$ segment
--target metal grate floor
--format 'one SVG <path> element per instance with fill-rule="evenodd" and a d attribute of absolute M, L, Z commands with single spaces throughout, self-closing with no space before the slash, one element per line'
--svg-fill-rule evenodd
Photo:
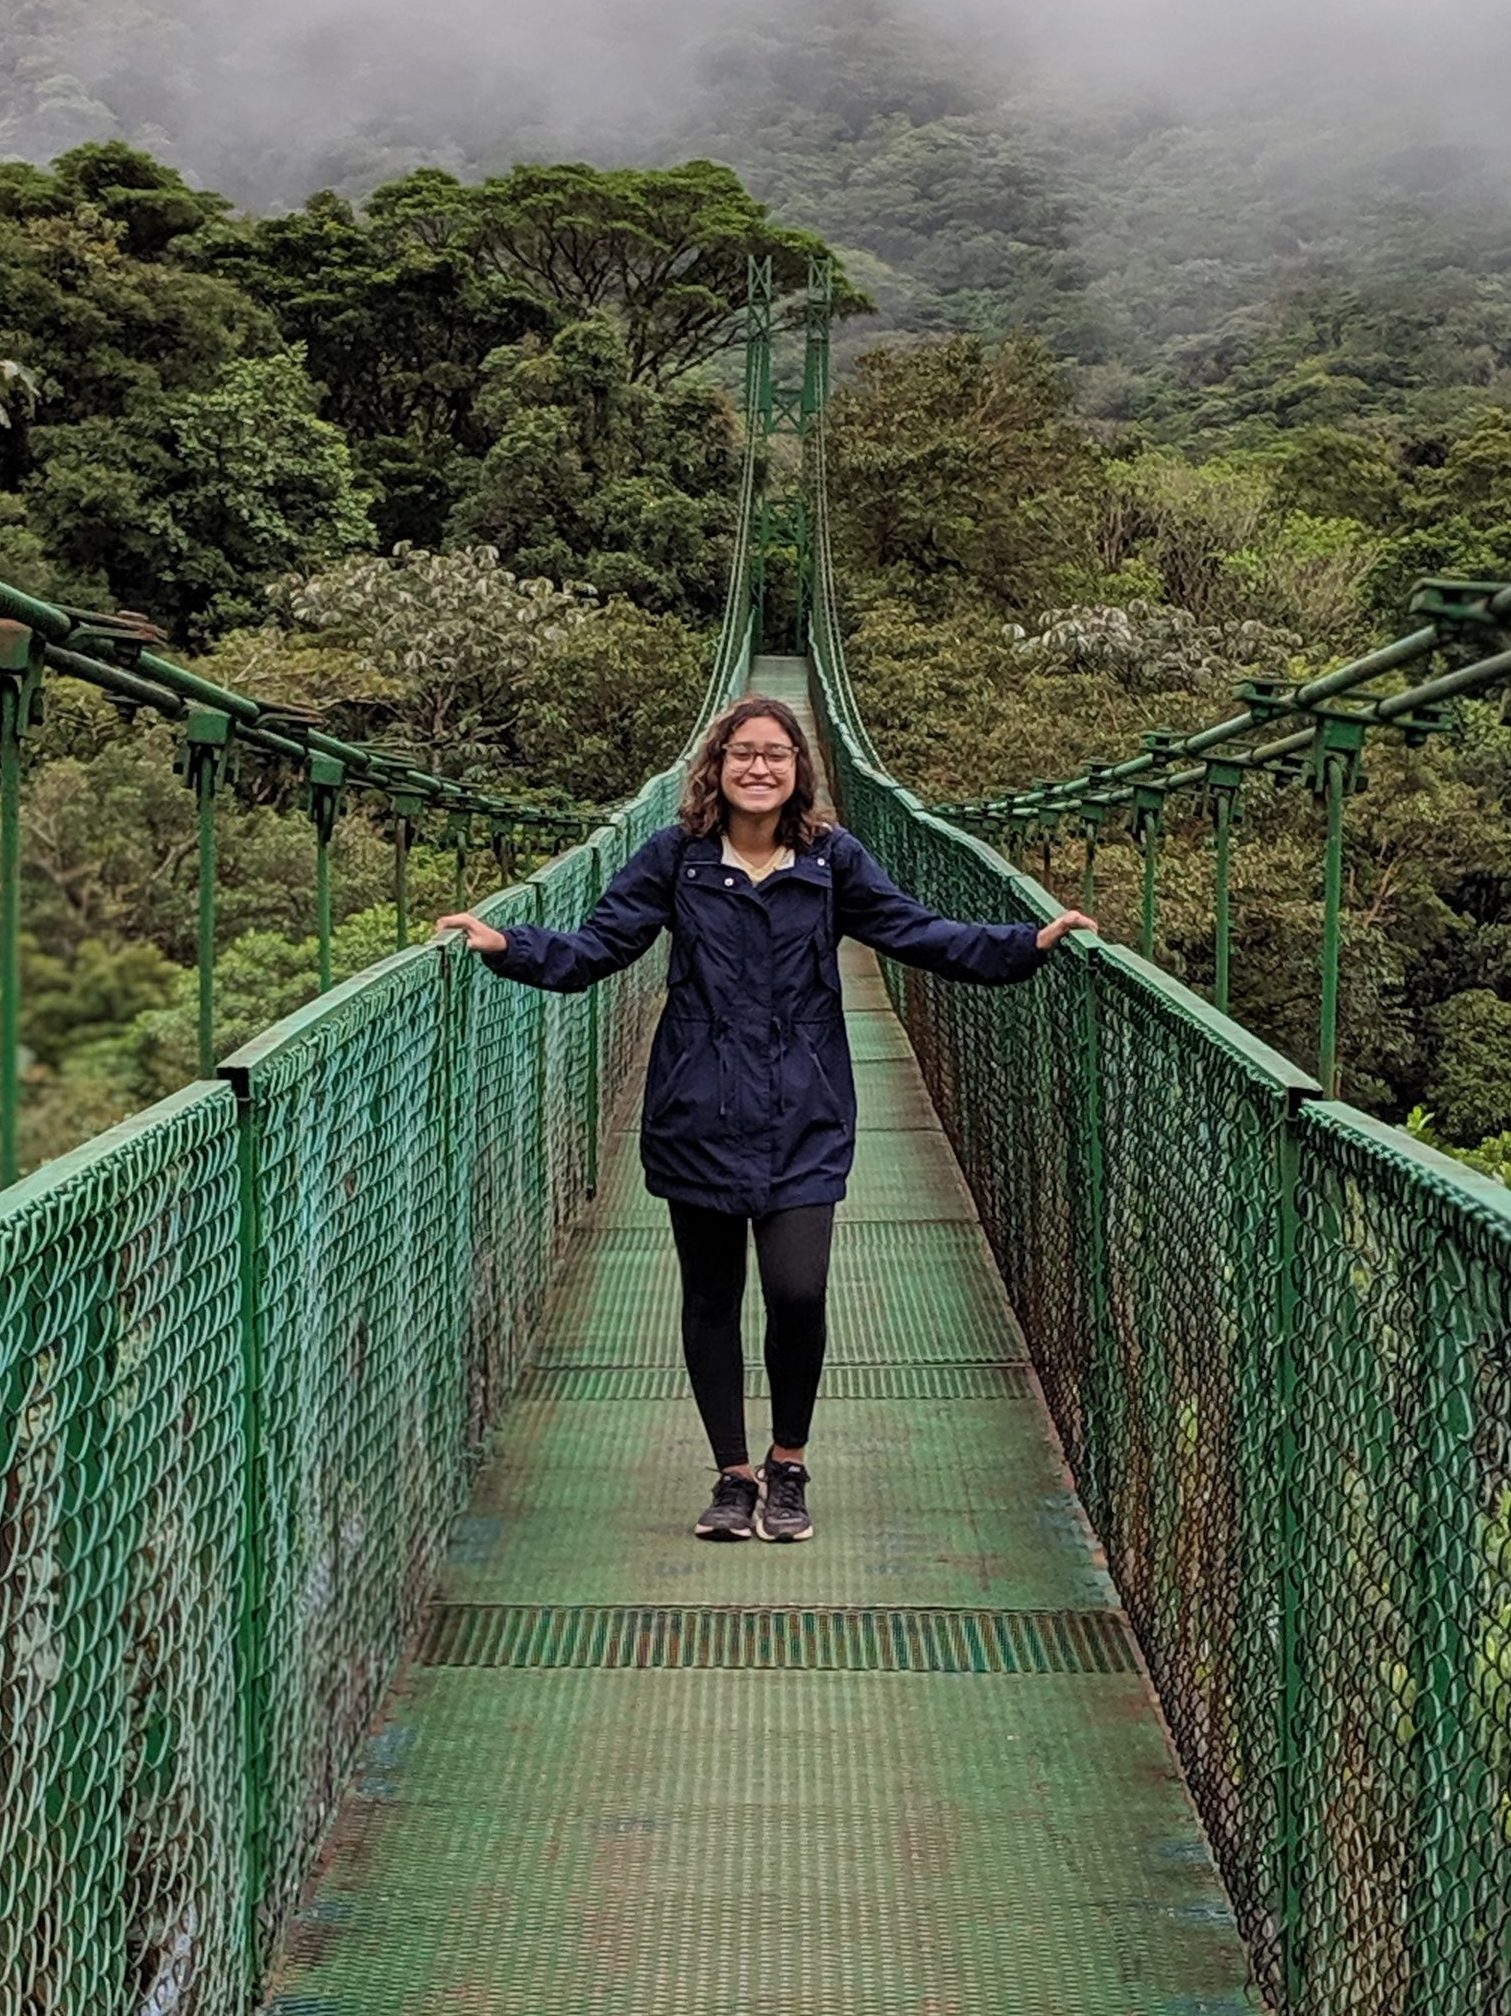
<path fill-rule="evenodd" d="M 827 1670 L 860 1672 L 1039 1673 L 1134 1672 L 1136 1661 L 1126 1623 L 1118 1613 L 903 1609 L 742 1609 L 604 1606 L 433 1604 L 417 1657 L 423 1665 L 613 1669 Z"/>
<path fill-rule="evenodd" d="M 810 1452 L 816 1539 L 802 1547 L 704 1546 L 689 1533 L 713 1474 L 680 1365 L 676 1279 L 663 1205 L 642 1192 L 633 1131 L 608 1136 L 599 1197 L 570 1246 L 527 1373 L 461 1520 L 414 1659 L 391 1697 L 268 1987 L 268 2016 L 971 2016 L 1235 2016 L 1252 2008 L 1235 1926 L 1096 1546 L 1073 1494 L 975 1213 L 869 955 L 847 944 L 843 958 L 863 1118 L 854 1181 L 836 1230 L 830 1355 Z M 765 1388 L 753 1259 L 745 1329 L 752 1452 L 765 1450 Z M 806 706 L 801 661 L 762 661 L 753 682 Z"/>
<path fill-rule="evenodd" d="M 296 1928 L 270 2009 L 278 2016 L 545 2016 L 689 2016 L 722 2009 L 748 2016 L 1199 2016 L 1238 2016 L 1245 2008 L 1233 1935 L 1191 1826 L 1188 1804 L 1137 1676 L 1016 1677 L 825 1672 L 428 1669 L 413 1674 L 399 1720 L 344 1807 L 317 1900 Z"/>

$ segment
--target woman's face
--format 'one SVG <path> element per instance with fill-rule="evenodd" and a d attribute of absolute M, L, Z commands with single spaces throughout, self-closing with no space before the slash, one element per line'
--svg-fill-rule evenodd
<path fill-rule="evenodd" d="M 774 717 L 754 716 L 741 723 L 731 734 L 725 747 L 719 788 L 728 804 L 742 811 L 758 815 L 778 809 L 793 793 L 796 780 L 796 751 L 787 731 Z"/>

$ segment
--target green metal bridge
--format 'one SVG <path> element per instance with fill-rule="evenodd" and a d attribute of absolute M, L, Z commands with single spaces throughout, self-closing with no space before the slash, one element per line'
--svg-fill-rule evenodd
<path fill-rule="evenodd" d="M 500 985 L 451 940 L 397 953 L 216 1065 L 206 980 L 204 1080 L 0 1193 L 0 2016 L 394 2016 L 432 2012 L 921 2016 L 1511 2016 L 1511 1193 L 1349 1107 L 1137 954 L 1078 933 L 1028 988 L 965 989 L 847 948 L 842 966 L 860 1099 L 860 1154 L 836 1232 L 830 1356 L 814 1440 L 815 1545 L 702 1549 L 688 1531 L 705 1452 L 680 1371 L 675 1268 L 659 1205 L 640 1191 L 630 1129 L 660 954 L 580 997 Z M 1014 860 L 1068 819 L 1094 850 L 1110 819 L 1135 820 L 1152 920 L 1163 807 L 1193 789 L 1213 806 L 1224 971 L 1229 820 L 1237 792 L 1298 765 L 1328 809 L 1330 918 L 1345 805 L 1369 734 L 1434 732 L 1454 696 L 1504 685 L 1510 595 L 1492 585 L 1434 585 L 1412 639 L 1310 687 L 1249 689 L 1233 722 L 1011 799 L 932 813 L 883 771 L 854 704 L 837 624 L 825 481 L 826 291 L 814 274 L 802 385 L 772 382 L 770 285 L 754 285 L 740 540 L 703 717 L 750 685 L 808 715 L 840 813 L 904 886 L 953 916 L 1045 920 L 1061 907 Z M 484 820 L 501 848 L 545 847 L 528 808 L 481 802 L 189 679 L 131 626 L 95 624 L 0 590 L 0 897 L 7 1111 L 13 1122 L 19 745 L 50 670 L 71 672 L 181 721 L 202 816 L 205 970 L 213 963 L 214 796 L 231 742 L 307 765 L 320 863 L 334 790 L 373 788 L 394 807 L 398 889 L 416 823 Z M 674 770 L 482 908 L 489 922 L 575 926 L 623 859 L 675 810 Z M 764 557 L 780 539 L 798 554 L 805 657 L 759 656 Z M 802 438 L 807 484 L 784 502 L 764 478 L 765 443 L 784 428 Z M 1330 924 L 1321 1053 L 1334 1069 L 1339 953 Z"/>

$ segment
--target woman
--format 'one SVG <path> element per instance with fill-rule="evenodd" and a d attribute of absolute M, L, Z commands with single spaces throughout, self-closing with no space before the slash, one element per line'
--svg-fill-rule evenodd
<path fill-rule="evenodd" d="M 677 823 L 653 834 L 614 878 L 587 922 L 575 933 L 518 925 L 501 935 L 467 912 L 440 919 L 438 930 L 459 929 L 495 973 L 540 988 L 578 992 L 643 955 L 664 927 L 672 934 L 666 1004 L 652 1042 L 639 1146 L 649 1192 L 667 1200 L 682 1279 L 682 1338 L 688 1373 L 719 1473 L 712 1501 L 693 1528 L 702 1539 L 800 1541 L 812 1537 L 804 1456 L 825 1348 L 825 1304 L 833 1215 L 853 1159 L 856 1109 L 836 950 L 843 936 L 953 979 L 995 984 L 1027 979 L 1066 932 L 1094 921 L 1071 910 L 1048 925 L 953 923 L 900 892 L 854 836 L 815 817 L 815 776 L 808 744 L 793 711 L 780 701 L 748 695 L 714 720 L 688 777 Z M 751 1222 L 766 1310 L 765 1359 L 771 1387 L 772 1443 L 760 1471 L 752 1470 L 745 1437 L 740 1318 Z"/>

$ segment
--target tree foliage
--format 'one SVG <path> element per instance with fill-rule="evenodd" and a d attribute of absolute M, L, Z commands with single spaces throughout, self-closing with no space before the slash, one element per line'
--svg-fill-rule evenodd
<path fill-rule="evenodd" d="M 548 346 L 522 345 L 490 357 L 477 406 L 491 442 L 450 521 L 456 537 L 490 542 L 510 554 L 519 570 L 560 579 L 577 575 L 605 594 L 625 593 L 646 608 L 697 620 L 717 608 L 727 579 L 739 464 L 732 410 L 719 392 L 696 385 L 657 390 L 633 378 L 623 335 L 602 315 L 564 327 Z"/>
<path fill-rule="evenodd" d="M 285 569 L 321 567 L 373 541 L 367 505 L 339 430 L 320 418 L 298 353 L 234 360 L 207 389 L 137 399 L 123 418 L 95 417 L 45 431 L 45 467 L 25 487 L 30 522 L 55 564 L 71 578 L 108 584 L 107 593 L 123 606 L 148 609 L 175 634 L 194 644 L 257 615 L 263 604 L 262 585 Z"/>
<path fill-rule="evenodd" d="M 1030 339 L 1014 339 L 994 349 L 973 337 L 958 337 L 905 349 L 881 349 L 861 357 L 853 381 L 836 396 L 830 465 L 840 557 L 849 566 L 939 609 L 961 593 L 986 595 L 1008 609 L 1031 609 L 1087 577 L 1093 560 L 1093 510 L 1100 477 L 1091 443 L 1069 417 L 1068 398 L 1045 349 Z"/>
<path fill-rule="evenodd" d="M 329 116 L 255 166 L 272 215 L 240 215 L 194 181 L 253 169 L 192 117 L 195 53 L 168 14 L 60 0 L 0 28 L 0 142 L 34 158 L 0 164 L 0 576 L 60 599 L 146 607 L 222 676 L 463 775 L 542 796 L 612 797 L 676 750 L 722 593 L 734 476 L 729 350 L 741 335 L 746 259 L 771 257 L 779 292 L 795 293 L 825 242 L 844 247 L 841 327 L 831 461 L 857 675 L 877 738 L 896 770 L 930 796 L 988 791 L 1126 751 L 1143 731 L 1215 718 L 1243 676 L 1321 670 L 1397 629 L 1420 573 L 1511 576 L 1511 279 L 1495 165 L 1475 142 L 1428 148 L 1408 119 L 1361 122 L 1318 76 L 1288 102 L 1254 91 L 1228 117 L 1131 98 L 1099 109 L 995 73 L 966 39 L 878 0 L 698 24 L 687 64 L 707 95 L 666 93 L 667 141 L 646 126 L 630 167 L 500 164 L 494 95 L 455 88 L 418 127 L 400 114 Z M 1371 789 L 1349 806 L 1344 1036 L 1351 1094 L 1486 1157 L 1502 1133 L 1511 979 L 1511 734 L 1472 706 L 1446 744 L 1370 752 Z M 157 730 L 126 737 L 108 708 L 59 684 L 31 759 L 27 812 L 32 1146 L 111 1114 L 110 1069 L 143 1098 L 193 1064 L 193 810 Z M 1315 1043 L 1319 839 L 1316 807 L 1297 790 L 1250 792 L 1235 856 L 1235 1012 L 1304 1063 Z M 221 813 L 228 1030 L 312 987 L 306 824 L 291 777 L 254 768 Z M 1164 848 L 1159 956 L 1198 987 L 1212 978 L 1209 834 L 1177 818 Z M 338 909 L 381 950 L 389 858 L 381 826 L 358 803 L 338 830 Z M 1109 839 L 1101 864 L 1103 922 L 1134 932 L 1137 855 Z M 421 846 L 415 877 L 447 902 L 450 861 Z M 130 146 L 165 133 L 193 176 Z M 1067 898 L 1080 876 L 1068 846 L 1048 866 Z"/>

